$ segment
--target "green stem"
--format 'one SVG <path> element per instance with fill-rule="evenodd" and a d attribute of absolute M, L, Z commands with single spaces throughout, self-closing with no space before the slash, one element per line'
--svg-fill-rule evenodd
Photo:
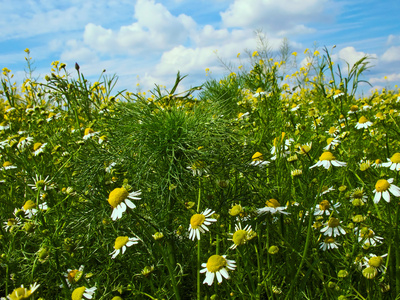
<path fill-rule="evenodd" d="M 200 300 L 201 298 L 201 287 L 200 270 L 200 238 L 197 243 L 197 299 Z"/>

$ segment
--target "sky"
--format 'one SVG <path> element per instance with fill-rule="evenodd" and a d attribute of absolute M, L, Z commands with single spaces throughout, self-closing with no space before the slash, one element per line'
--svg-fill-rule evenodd
<path fill-rule="evenodd" d="M 75 76 L 75 62 L 79 64 L 80 70 L 91 82 L 95 83 L 104 69 L 108 76 L 117 75 L 118 79 L 114 92 L 126 89 L 131 92 L 136 92 L 139 85 L 142 92 L 153 88 L 155 84 L 172 88 L 178 71 L 189 76 L 182 81 L 181 90 L 200 85 L 210 77 L 217 79 L 230 73 L 222 62 L 239 66 L 244 53 L 251 53 L 259 46 L 256 32 L 262 32 L 270 49 L 278 50 L 284 38 L 288 40 L 291 52 L 299 52 L 298 60 L 300 65 L 305 48 L 322 51 L 323 47 L 330 49 L 334 61 L 343 67 L 346 60 L 350 65 L 367 54 L 370 58 L 372 68 L 366 72 L 364 78 L 370 82 L 374 89 L 391 88 L 400 84 L 400 0 L 196 0 L 84 0 L 0 0 L 0 69 L 5 67 L 11 70 L 18 85 L 25 79 L 27 67 L 24 49 L 29 48 L 35 70 L 34 75 L 40 82 L 50 71 L 52 62 L 57 60 L 66 64 L 68 72 Z M 237 53 L 243 53 L 238 59 Z M 210 70 L 207 76 L 205 68 Z"/>

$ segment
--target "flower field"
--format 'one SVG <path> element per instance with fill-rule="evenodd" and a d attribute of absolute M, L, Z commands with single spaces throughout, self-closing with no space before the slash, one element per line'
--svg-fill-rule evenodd
<path fill-rule="evenodd" d="M 280 52 L 274 55 L 263 49 L 248 54 L 242 66 L 229 68 L 230 74 L 219 80 L 210 78 L 202 85 L 183 92 L 179 87 L 185 79 L 178 72 L 174 86 L 168 88 L 156 85 L 152 91 L 113 91 L 117 78 L 103 73 L 95 83 L 88 82 L 77 63 L 71 76 L 64 63 L 53 62 L 50 73 L 40 80 L 35 79 L 28 48 L 26 80 L 19 86 L 8 68 L 2 68 L 0 95 L 0 218 L 0 296 L 6 299 L 361 299 L 400 299 L 400 182 L 398 175 L 400 168 L 400 90 L 396 87 L 361 96 L 357 93 L 365 71 L 371 66 L 366 56 L 344 71 L 333 60 L 327 48 L 317 51 L 306 50 L 307 64 L 296 63 L 297 53 Z"/>

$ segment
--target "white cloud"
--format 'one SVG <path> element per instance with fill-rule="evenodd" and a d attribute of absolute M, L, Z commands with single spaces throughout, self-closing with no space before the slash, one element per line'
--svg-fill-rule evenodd
<path fill-rule="evenodd" d="M 386 50 L 385 52 L 382 56 L 381 59 L 386 62 L 389 62 L 400 61 L 400 46 L 393 46 Z"/>
<path fill-rule="evenodd" d="M 372 84 L 381 83 L 396 82 L 400 82 L 400 73 L 393 73 L 391 74 L 386 76 L 370 78 L 369 81 Z"/>
<path fill-rule="evenodd" d="M 390 34 L 387 39 L 387 43 L 388 45 L 395 44 L 400 42 L 400 35 L 396 35 Z"/>
<path fill-rule="evenodd" d="M 329 15 L 325 15 L 324 11 L 329 2 L 328 0 L 283 0 L 279 1 L 263 0 L 255 0 L 251 1 L 245 0 L 235 0 L 226 11 L 220 13 L 223 23 L 227 27 L 262 28 L 267 30 L 276 31 L 287 31 L 294 28 L 301 23 L 311 22 L 315 20 L 329 19 Z"/>
<path fill-rule="evenodd" d="M 350 68 L 358 61 L 364 57 L 367 56 L 371 59 L 376 59 L 378 55 L 374 54 L 368 54 L 360 51 L 356 51 L 355 47 L 349 46 L 344 48 L 343 48 L 336 54 L 332 55 L 332 59 L 335 61 L 336 60 L 340 60 L 346 62 L 350 65 Z"/>

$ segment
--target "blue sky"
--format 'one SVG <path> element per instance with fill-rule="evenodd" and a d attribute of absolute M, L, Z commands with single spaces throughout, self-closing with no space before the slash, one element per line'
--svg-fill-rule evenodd
<path fill-rule="evenodd" d="M 207 79 L 205 69 L 209 67 L 212 77 L 216 78 L 230 73 L 221 64 L 221 60 L 239 65 L 237 54 L 258 49 L 255 30 L 262 30 L 271 48 L 278 49 L 284 37 L 289 40 L 291 50 L 299 53 L 298 60 L 301 64 L 303 51 L 307 48 L 313 49 L 316 44 L 321 52 L 324 45 L 329 49 L 336 45 L 331 55 L 339 65 L 346 61 L 351 64 L 365 55 L 371 56 L 373 68 L 364 75 L 374 88 L 393 87 L 400 84 L 400 1 L 396 0 L 222 0 L 135 0 L 57 0 L 0 0 L 0 69 L 6 67 L 12 71 L 18 84 L 24 79 L 26 66 L 24 49 L 29 48 L 34 62 L 35 74 L 40 80 L 50 72 L 52 61 L 58 60 L 67 64 L 67 70 L 73 75 L 75 62 L 79 64 L 84 75 L 94 82 L 105 68 L 108 75 L 116 74 L 119 78 L 116 90 L 126 89 L 135 93 L 138 82 L 144 91 L 153 87 L 155 83 L 172 87 L 177 71 L 189 75 L 183 82 L 182 89 L 201 84 Z"/>

